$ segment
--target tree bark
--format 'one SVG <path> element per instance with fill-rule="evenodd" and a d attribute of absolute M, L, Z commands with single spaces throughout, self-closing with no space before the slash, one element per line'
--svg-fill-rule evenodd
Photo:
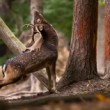
<path fill-rule="evenodd" d="M 105 29 L 105 35 L 104 48 L 105 48 L 104 55 L 104 62 L 105 68 L 104 75 L 102 77 L 103 79 L 110 78 L 110 0 L 106 0 L 105 11 L 104 23 Z"/>
<path fill-rule="evenodd" d="M 37 10 L 41 13 L 43 13 L 43 0 L 36 0 L 37 4 L 36 3 Z"/>
<path fill-rule="evenodd" d="M 4 17 L 8 12 L 9 14 L 10 7 L 11 9 L 11 5 L 13 1 L 14 0 L 0 0 L 0 16 Z"/>
<path fill-rule="evenodd" d="M 98 0 L 85 0 L 87 1 L 81 0 L 74 0 L 74 19 L 72 32 L 72 36 L 70 49 L 70 53 L 68 61 L 66 68 L 66 70 L 62 78 L 58 84 L 57 83 L 57 88 L 59 89 L 66 85 L 71 84 L 69 83 L 85 80 L 87 80 L 95 77 L 97 72 L 96 69 L 96 49 L 97 31 L 97 24 L 98 6 Z"/>
<path fill-rule="evenodd" d="M 42 3 L 43 5 L 42 1 L 43 2 L 42 0 L 30 0 L 30 12 L 32 19 L 31 17 L 31 22 L 33 25 L 33 21 L 34 13 L 36 10 L 41 13 L 43 12 L 43 8 Z"/>

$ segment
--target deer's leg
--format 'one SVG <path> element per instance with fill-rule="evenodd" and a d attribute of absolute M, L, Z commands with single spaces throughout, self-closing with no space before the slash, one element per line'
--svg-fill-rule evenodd
<path fill-rule="evenodd" d="M 34 51 L 35 50 L 40 51 L 41 45 L 42 47 L 43 39 L 41 35 L 35 42 L 34 40 L 34 44 L 30 47 L 25 50 L 26 51 Z"/>
<path fill-rule="evenodd" d="M 56 91 L 56 73 L 55 66 L 56 68 L 56 63 L 54 63 L 49 67 L 50 69 L 51 76 L 52 82 L 52 90 L 55 91 Z"/>
<path fill-rule="evenodd" d="M 55 71 L 56 63 L 53 63 L 53 64 L 46 68 L 48 76 L 49 84 L 49 91 L 52 92 L 56 92 L 56 72 Z"/>
<path fill-rule="evenodd" d="M 49 92 L 52 92 L 52 84 L 51 75 L 50 68 L 48 67 L 46 67 L 46 69 L 48 77 L 48 88 Z"/>

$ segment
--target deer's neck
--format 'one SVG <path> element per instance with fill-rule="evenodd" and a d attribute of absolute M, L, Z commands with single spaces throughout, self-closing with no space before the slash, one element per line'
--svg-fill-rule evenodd
<path fill-rule="evenodd" d="M 53 44 L 51 45 L 57 46 L 58 44 L 58 37 L 55 31 L 52 26 L 45 26 L 42 32 L 41 33 L 44 40 L 44 43 L 49 44 Z"/>

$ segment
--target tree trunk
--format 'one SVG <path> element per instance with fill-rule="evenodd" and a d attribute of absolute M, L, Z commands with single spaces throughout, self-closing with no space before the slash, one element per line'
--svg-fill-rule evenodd
<path fill-rule="evenodd" d="M 31 15 L 32 17 L 35 10 L 36 10 L 40 12 L 41 14 L 43 10 L 42 1 L 43 0 L 30 0 L 30 5 L 31 3 L 30 7 L 31 13 L 30 11 Z"/>
<path fill-rule="evenodd" d="M 12 1 L 13 0 L 0 0 L 0 16 L 4 17 L 9 11 L 11 7 Z"/>
<path fill-rule="evenodd" d="M 40 13 L 43 13 L 43 0 L 36 0 L 37 2 L 37 7 L 36 5 L 37 9 L 37 11 L 38 9 Z"/>
<path fill-rule="evenodd" d="M 105 39 L 104 43 L 105 41 L 104 46 L 105 46 L 104 49 L 105 47 L 104 57 L 105 71 L 105 73 L 102 78 L 105 79 L 110 77 L 110 0 L 106 0 L 105 11 L 104 25 L 105 27 Z"/>
<path fill-rule="evenodd" d="M 98 6 L 98 0 L 74 0 L 74 19 L 72 32 L 72 36 L 70 49 L 70 53 L 68 61 L 66 68 L 66 70 L 63 77 L 62 78 L 59 82 L 57 86 L 58 89 L 62 88 L 64 86 L 69 84 L 73 82 L 79 82 L 77 81 L 87 80 L 95 77 L 97 72 L 96 69 L 96 49 L 97 31 L 97 24 Z"/>
<path fill-rule="evenodd" d="M 34 12 L 37 11 L 41 13 L 43 13 L 43 0 L 30 0 L 30 10 L 31 20 L 31 24 L 34 24 Z M 32 34 L 34 30 L 32 28 L 31 33 Z M 26 34 L 25 36 L 27 36 Z"/>

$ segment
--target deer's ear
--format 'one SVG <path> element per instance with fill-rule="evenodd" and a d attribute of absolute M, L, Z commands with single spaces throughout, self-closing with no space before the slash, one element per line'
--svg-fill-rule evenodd
<path fill-rule="evenodd" d="M 34 14 L 34 19 L 41 19 L 42 21 L 43 17 L 42 14 L 37 11 L 35 11 Z"/>

